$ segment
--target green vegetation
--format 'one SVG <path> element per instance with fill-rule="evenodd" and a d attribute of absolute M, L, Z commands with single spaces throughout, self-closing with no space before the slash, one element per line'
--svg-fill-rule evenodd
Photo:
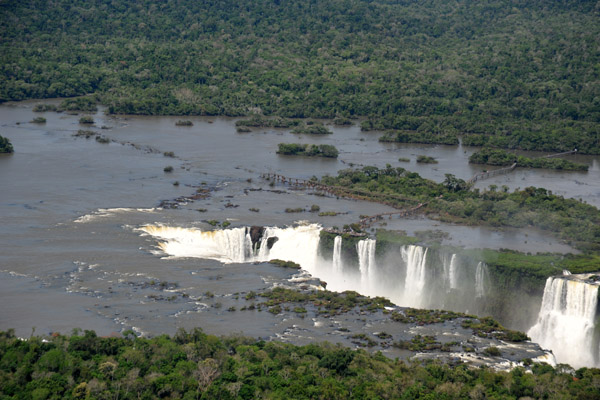
<path fill-rule="evenodd" d="M 439 134 L 428 132 L 404 131 L 397 132 L 395 131 L 390 131 L 379 138 L 380 142 L 412 143 L 436 144 L 457 145 L 459 142 L 457 134 Z M 360 126 L 364 130 L 372 130 L 371 121 L 366 121 Z"/>
<path fill-rule="evenodd" d="M 86 139 L 95 138 L 95 139 L 98 143 L 107 144 L 111 142 L 112 141 L 108 138 L 100 134 L 90 130 L 83 130 L 79 129 L 76 134 L 75 132 L 72 136 L 77 137 L 85 137 Z"/>
<path fill-rule="evenodd" d="M 360 347 L 373 347 L 377 345 L 378 343 L 374 340 L 367 336 L 367 334 L 363 333 L 358 333 L 350 336 L 351 339 L 353 339 L 352 342 Z"/>
<path fill-rule="evenodd" d="M 515 342 L 522 342 L 530 339 L 526 334 L 516 331 L 508 330 L 503 327 L 495 320 L 489 317 L 484 317 L 477 319 L 464 319 L 461 324 L 463 328 L 468 328 L 473 329 L 474 333 L 481 337 L 493 337 L 500 340 Z"/>
<path fill-rule="evenodd" d="M 236 126 L 241 127 L 257 127 L 286 128 L 290 128 L 295 127 L 301 124 L 300 120 L 295 120 L 283 118 L 267 118 L 263 116 L 258 115 L 254 115 L 249 119 L 243 119 L 236 122 Z"/>
<path fill-rule="evenodd" d="M 96 142 L 103 144 L 107 144 L 110 143 L 110 139 L 101 135 L 96 135 L 95 138 Z"/>
<path fill-rule="evenodd" d="M 509 372 L 497 372 L 488 368 L 470 368 L 464 365 L 446 365 L 438 363 L 409 363 L 389 359 L 379 354 L 372 355 L 363 350 L 356 351 L 329 344 L 314 344 L 299 346 L 276 342 L 267 342 L 236 336 L 219 338 L 195 329 L 189 332 L 180 331 L 172 337 L 164 335 L 149 339 L 136 337 L 132 331 L 125 332 L 123 337 L 99 337 L 92 331 L 67 336 L 33 337 L 23 341 L 10 332 L 0 332 L 0 397 L 7 399 L 27 398 L 32 399 L 121 399 L 180 398 L 184 399 L 321 398 L 333 399 L 414 398 L 473 398 L 480 395 L 489 398 L 518 398 L 522 397 L 580 399 L 597 399 L 600 393 L 596 383 L 600 377 L 600 370 L 583 368 L 574 372 L 576 377 L 545 365 L 532 364 L 532 374 L 525 374 L 521 367 Z M 412 341 L 414 347 L 426 347 L 436 340 L 422 335 Z"/>
<path fill-rule="evenodd" d="M 315 124 L 308 124 L 295 127 L 291 132 L 297 134 L 311 134 L 318 135 L 331 134 L 332 132 L 321 123 Z"/>
<path fill-rule="evenodd" d="M 323 177 L 321 184 L 330 185 L 330 190 L 340 196 L 349 196 L 379 202 L 401 208 L 407 208 L 426 203 L 420 210 L 443 221 L 476 225 L 482 224 L 521 228 L 532 226 L 551 232 L 581 250 L 600 250 L 600 211 L 596 208 L 573 199 L 567 199 L 553 194 L 545 189 L 530 187 L 510 193 L 506 191 L 497 191 L 492 187 L 482 192 L 477 189 L 471 190 L 465 181 L 447 173 L 444 182 L 439 183 L 423 178 L 416 173 L 407 171 L 402 168 L 393 168 L 389 165 L 384 169 L 369 167 L 341 170 L 336 177 L 330 176 Z"/>
<path fill-rule="evenodd" d="M 87 139 L 94 137 L 96 137 L 98 134 L 96 132 L 89 130 L 85 130 L 79 129 L 77 132 L 72 135 L 72 136 L 77 137 L 84 137 Z"/>
<path fill-rule="evenodd" d="M 69 98 L 62 101 L 56 111 L 90 112 L 96 112 L 97 108 L 96 104 L 98 100 L 96 98 L 88 96 L 84 96 L 86 97 Z M 47 111 L 54 111 L 52 105 L 47 105 L 46 108 Z"/>
<path fill-rule="evenodd" d="M 186 120 L 179 120 L 174 124 L 177 126 L 193 126 L 193 125 L 192 121 Z"/>
<path fill-rule="evenodd" d="M 417 164 L 418 163 L 431 164 L 437 164 L 438 162 L 435 158 L 428 156 L 422 155 L 418 155 L 416 159 Z"/>
<path fill-rule="evenodd" d="M 13 147 L 8 138 L 6 138 L 2 136 L 0 136 L 0 154 L 3 153 L 13 153 L 14 151 Z"/>
<path fill-rule="evenodd" d="M 94 120 L 93 117 L 89 116 L 84 116 L 80 118 L 79 121 L 80 124 L 94 124 Z"/>
<path fill-rule="evenodd" d="M 556 158 L 546 158 L 540 157 L 536 158 L 532 158 L 521 156 L 499 149 L 484 148 L 479 151 L 472 154 L 469 159 L 469 163 L 480 164 L 484 164 L 498 166 L 507 166 L 516 163 L 518 167 L 535 168 L 541 168 L 561 170 L 588 171 L 588 166 L 584 164 L 576 163 L 564 159 Z"/>
<path fill-rule="evenodd" d="M 337 149 L 332 145 L 323 144 L 319 145 L 306 144 L 288 143 L 279 143 L 278 148 L 277 154 L 288 155 L 298 155 L 305 156 L 314 157 L 337 158 L 339 153 Z"/>
<path fill-rule="evenodd" d="M 325 216 L 336 216 L 340 213 L 333 211 L 327 211 L 323 212 L 319 212 L 318 216 L 322 217 Z"/>
<path fill-rule="evenodd" d="M 440 310 L 427 310 L 421 309 L 407 308 L 399 312 L 394 311 L 391 315 L 391 319 L 397 322 L 406 323 L 430 324 L 439 323 L 465 316 L 464 314 L 450 311 Z"/>
<path fill-rule="evenodd" d="M 286 208 L 285 211 L 287 213 L 298 213 L 303 212 L 306 210 L 303 208 L 300 207 L 296 208 Z"/>
<path fill-rule="evenodd" d="M 352 121 L 348 118 L 340 117 L 338 117 L 333 120 L 333 124 L 337 126 L 349 126 L 353 125 Z"/>
<path fill-rule="evenodd" d="M 40 124 L 46 123 L 46 118 L 42 117 L 36 117 L 30 122 Z"/>
<path fill-rule="evenodd" d="M 164 167 L 163 171 L 166 173 L 172 173 L 174 169 L 173 167 L 169 165 L 169 166 Z"/>
<path fill-rule="evenodd" d="M 441 343 L 438 342 L 434 336 L 430 336 L 428 335 L 424 336 L 420 335 L 416 335 L 410 340 L 395 342 L 393 346 L 401 349 L 405 349 L 413 351 L 429 351 L 439 349 L 443 348 L 442 347 Z"/>
<path fill-rule="evenodd" d="M 53 111 L 57 111 L 57 106 L 56 106 L 52 104 L 38 104 L 34 106 L 33 111 L 36 112 L 42 112 Z"/>
<path fill-rule="evenodd" d="M 373 297 L 373 298 L 362 296 L 355 292 L 351 291 L 346 291 L 342 293 L 332 292 L 324 290 L 305 292 L 279 287 L 263 293 L 259 296 L 269 299 L 263 304 L 266 308 L 287 303 L 298 303 L 301 305 L 311 304 L 330 315 L 337 315 L 346 313 L 358 307 L 361 312 L 375 312 L 383 310 L 385 306 L 393 306 L 389 300 L 382 297 Z"/>
<path fill-rule="evenodd" d="M 286 261 L 278 259 L 273 259 L 268 262 L 271 264 L 276 265 L 280 267 L 285 268 L 301 269 L 300 265 L 292 261 Z"/>
<path fill-rule="evenodd" d="M 194 115 L 263 115 L 297 118 L 337 118 L 366 117 L 363 129 L 394 129 L 414 139 L 444 142 L 462 135 L 463 144 L 561 152 L 577 148 L 583 153 L 599 154 L 598 64 L 600 53 L 595 51 L 600 27 L 597 22 L 599 10 L 595 1 L 553 2 L 538 0 L 516 3 L 505 0 L 451 3 L 441 0 L 426 2 L 355 1 L 345 0 L 308 3 L 300 0 L 280 1 L 167 2 L 118 0 L 106 3 L 59 0 L 51 3 L 3 2 L 0 20 L 2 27 L 0 51 L 0 101 L 39 98 L 82 96 L 103 102 L 111 113 Z"/>
<path fill-rule="evenodd" d="M 497 356 L 501 356 L 501 352 L 498 348 L 494 346 L 490 346 L 483 351 L 484 354 L 495 357 Z"/>

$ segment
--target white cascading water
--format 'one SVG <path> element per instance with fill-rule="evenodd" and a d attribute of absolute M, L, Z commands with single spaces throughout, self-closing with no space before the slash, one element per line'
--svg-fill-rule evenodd
<path fill-rule="evenodd" d="M 370 272 L 375 269 L 375 251 L 376 241 L 372 239 L 366 239 L 360 240 L 357 244 L 357 250 L 359 263 L 359 267 L 361 276 L 361 281 L 365 283 L 368 282 Z"/>
<path fill-rule="evenodd" d="M 268 261 L 272 259 L 279 259 L 289 261 L 293 261 L 301 265 L 304 269 L 315 275 L 315 266 L 317 262 L 321 227 L 317 224 L 309 224 L 286 228 L 266 227 L 263 236 L 261 247 L 266 244 L 268 238 L 274 237 L 278 238 L 271 249 L 264 252 L 259 251 L 259 257 L 253 261 Z"/>
<path fill-rule="evenodd" d="M 406 266 L 406 276 L 404 286 L 403 301 L 402 305 L 414 307 L 421 307 L 424 301 L 423 299 L 424 289 L 426 281 L 426 259 L 428 249 L 420 246 L 409 245 L 401 248 L 402 257 Z"/>
<path fill-rule="evenodd" d="M 334 240 L 333 255 L 332 263 L 334 272 L 338 273 L 342 273 L 343 272 L 342 265 L 341 253 L 342 247 L 342 237 L 340 236 L 336 236 Z"/>
<path fill-rule="evenodd" d="M 458 287 L 458 258 L 456 254 L 452 254 L 448 274 L 448 278 L 449 288 L 452 289 L 457 289 Z"/>
<path fill-rule="evenodd" d="M 224 263 L 244 262 L 251 253 L 252 242 L 246 232 L 246 228 L 237 228 L 225 230 L 213 231 L 202 231 L 195 229 L 151 225 L 147 225 L 138 229 L 150 235 L 164 240 L 158 244 L 159 248 L 166 254 L 173 257 L 190 257 L 214 259 Z"/>
<path fill-rule="evenodd" d="M 487 265 L 480 261 L 477 265 L 475 275 L 475 287 L 476 297 L 484 297 L 486 293 L 486 286 L 485 288 L 487 277 Z"/>
<path fill-rule="evenodd" d="M 253 254 L 251 237 L 245 228 L 237 228 L 214 231 L 202 231 L 197 229 L 150 225 L 142 226 L 139 230 L 162 240 L 157 244 L 161 251 L 171 257 L 180 258 L 190 257 L 211 259 L 226 263 L 236 263 L 260 261 L 268 261 L 272 259 L 282 259 L 288 261 L 294 261 L 310 272 L 314 272 L 319 241 L 320 225 L 313 224 L 287 228 L 265 228 L 258 254 Z M 270 250 L 267 245 L 269 237 L 278 237 Z"/>
<path fill-rule="evenodd" d="M 529 330 L 528 335 L 542 346 L 552 350 L 558 362 L 567 363 L 576 368 L 597 365 L 600 357 L 598 345 L 594 340 L 594 326 L 598 300 L 598 285 L 587 283 L 578 279 L 570 279 L 573 275 L 568 278 L 562 277 L 551 277 L 547 279 L 537 323 Z"/>

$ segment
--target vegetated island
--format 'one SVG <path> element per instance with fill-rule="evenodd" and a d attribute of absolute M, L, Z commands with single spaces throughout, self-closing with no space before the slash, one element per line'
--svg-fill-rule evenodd
<path fill-rule="evenodd" d="M 106 105 L 109 113 L 163 115 L 212 115 L 243 116 L 255 114 L 293 118 L 364 118 L 361 129 L 411 132 L 406 140 L 436 143 L 454 142 L 461 136 L 465 145 L 557 152 L 578 148 L 581 154 L 600 154 L 597 67 L 600 55 L 595 49 L 600 29 L 598 7 L 593 1 L 551 3 L 535 0 L 517 4 L 502 0 L 493 3 L 432 1 L 420 2 L 324 1 L 308 5 L 300 0 L 282 2 L 225 0 L 217 3 L 186 0 L 170 3 L 147 0 L 141 5 L 119 0 L 104 4 L 86 0 L 73 7 L 71 1 L 60 0 L 31 7 L 25 2 L 4 2 L 0 18 L 3 28 L 0 43 L 0 101 L 40 98 L 85 96 Z"/>
<path fill-rule="evenodd" d="M 333 132 L 330 130 L 321 123 L 312 123 L 312 121 L 307 121 L 309 122 L 303 125 L 300 125 L 292 129 L 291 133 L 302 134 L 322 135 L 326 134 L 330 134 Z"/>
<path fill-rule="evenodd" d="M 338 157 L 339 153 L 336 147 L 332 145 L 324 144 L 319 145 L 309 144 L 287 143 L 280 143 L 278 146 L 277 154 L 286 155 L 292 155 L 313 157 L 336 158 Z"/>
<path fill-rule="evenodd" d="M 439 162 L 433 157 L 432 157 L 424 155 L 418 155 L 416 159 L 417 164 L 418 163 L 427 164 L 436 164 Z"/>
<path fill-rule="evenodd" d="M 497 166 L 507 166 L 515 164 L 519 167 L 534 168 L 540 168 L 560 170 L 579 171 L 588 171 L 588 165 L 582 164 L 559 158 L 544 158 L 546 157 L 531 158 L 514 154 L 501 149 L 484 148 L 472 154 L 469 158 L 469 163 L 478 164 L 483 164 Z"/>
<path fill-rule="evenodd" d="M 8 138 L 1 136 L 0 137 L 0 153 L 13 153 L 14 149 L 11 143 Z"/>

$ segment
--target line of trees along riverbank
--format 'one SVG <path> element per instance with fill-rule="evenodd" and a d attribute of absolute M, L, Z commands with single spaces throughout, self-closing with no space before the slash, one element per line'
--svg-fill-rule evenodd
<path fill-rule="evenodd" d="M 27 3 L 12 1 L 0 3 L 0 101 L 52 97 L 65 97 L 97 93 L 110 112 L 135 114 L 222 115 L 241 116 L 255 112 L 286 117 L 367 117 L 363 129 L 392 129 L 410 131 L 423 140 L 448 142 L 462 134 L 466 144 L 548 151 L 561 151 L 578 148 L 581 153 L 600 154 L 600 91 L 597 44 L 599 11 L 596 1 L 556 2 L 551 4 L 541 0 L 518 3 L 502 0 L 483 2 L 403 2 L 335 0 L 318 2 L 262 0 L 258 1 L 172 2 L 118 0 L 110 2 L 56 0 Z"/>

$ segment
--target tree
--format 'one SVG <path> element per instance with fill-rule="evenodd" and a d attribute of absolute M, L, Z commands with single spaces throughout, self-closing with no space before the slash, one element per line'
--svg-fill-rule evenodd
<path fill-rule="evenodd" d="M 0 153 L 13 153 L 14 151 L 13 147 L 8 138 L 7 138 L 0 136 Z"/>

